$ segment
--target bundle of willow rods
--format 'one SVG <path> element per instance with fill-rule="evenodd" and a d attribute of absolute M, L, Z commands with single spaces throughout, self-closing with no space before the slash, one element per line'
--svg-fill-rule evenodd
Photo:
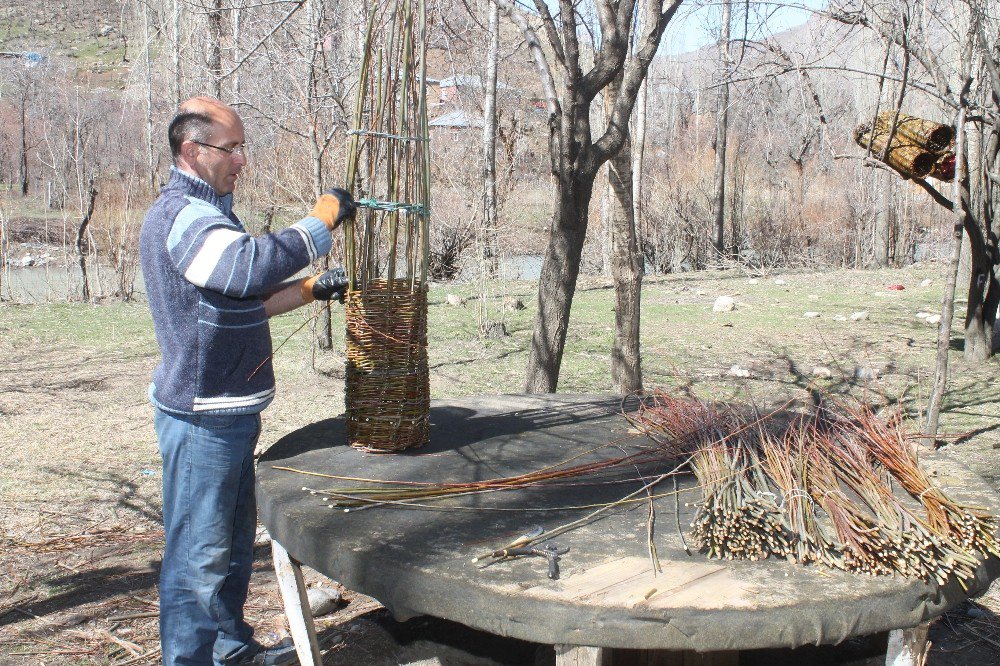
<path fill-rule="evenodd" d="M 885 111 L 878 114 L 873 121 L 858 126 L 854 133 L 854 139 L 859 146 L 868 150 L 880 160 L 884 154 L 885 162 L 907 177 L 918 178 L 929 176 L 948 182 L 954 177 L 953 159 L 955 154 L 949 150 L 954 137 L 954 131 L 952 127 L 906 114 Z"/>
<path fill-rule="evenodd" d="M 943 583 L 952 575 L 961 581 L 971 579 L 985 554 L 1000 554 L 995 535 L 996 519 L 982 510 L 957 504 L 931 482 L 926 472 L 920 468 L 898 416 L 883 420 L 868 406 L 825 405 L 815 413 L 795 415 L 787 424 L 763 418 L 753 410 L 726 409 L 690 398 L 681 399 L 658 393 L 653 395 L 631 421 L 663 441 L 676 438 L 699 443 L 689 460 L 704 497 L 692 523 L 694 542 L 711 557 L 757 560 L 773 555 L 801 563 L 816 562 L 840 569 L 874 575 L 900 574 Z M 904 498 L 895 496 L 890 478 L 908 493 Z"/>
<path fill-rule="evenodd" d="M 346 182 L 358 203 L 359 214 L 345 225 L 345 256 L 350 286 L 345 302 L 347 329 L 346 405 L 349 444 L 369 451 L 392 452 L 427 443 L 429 434 L 429 387 L 426 332 L 427 322 L 426 288 L 429 258 L 430 172 L 426 93 L 426 12 L 423 0 L 384 0 L 366 5 L 369 14 L 349 149 Z"/>

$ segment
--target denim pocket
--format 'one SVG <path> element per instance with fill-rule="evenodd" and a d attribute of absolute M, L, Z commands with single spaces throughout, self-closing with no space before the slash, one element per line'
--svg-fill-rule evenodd
<path fill-rule="evenodd" d="M 190 444 L 191 464 L 197 467 L 203 466 L 229 469 L 238 472 L 252 454 L 260 426 L 259 414 L 246 414 L 242 415 L 199 415 L 190 435 Z"/>

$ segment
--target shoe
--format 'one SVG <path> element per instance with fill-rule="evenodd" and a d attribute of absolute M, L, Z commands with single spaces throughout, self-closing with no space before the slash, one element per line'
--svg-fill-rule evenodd
<path fill-rule="evenodd" d="M 277 644 L 271 647 L 262 648 L 251 656 L 239 662 L 240 666 L 288 666 L 300 664 L 298 658 L 293 642 L 291 638 L 285 638 Z"/>

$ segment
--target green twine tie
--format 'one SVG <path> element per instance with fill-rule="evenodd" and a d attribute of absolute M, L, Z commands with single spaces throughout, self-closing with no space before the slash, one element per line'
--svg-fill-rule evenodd
<path fill-rule="evenodd" d="M 361 198 L 356 200 L 356 205 L 374 210 L 379 210 L 391 212 L 401 212 L 420 216 L 429 215 L 430 211 L 421 204 L 410 204 L 401 202 L 385 201 L 381 201 L 371 198 Z"/>

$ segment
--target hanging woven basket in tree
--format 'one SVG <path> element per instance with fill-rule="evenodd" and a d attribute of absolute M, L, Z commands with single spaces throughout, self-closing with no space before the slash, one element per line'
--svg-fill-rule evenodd
<path fill-rule="evenodd" d="M 423 1 L 390 0 L 370 4 L 348 159 L 346 183 L 360 206 L 356 218 L 345 225 L 345 261 L 351 285 L 345 300 L 347 338 L 346 409 L 349 444 L 368 451 L 393 452 L 428 442 L 430 397 L 427 352 L 427 298 L 428 244 L 430 209 L 429 148 L 426 97 L 425 7 Z"/>

